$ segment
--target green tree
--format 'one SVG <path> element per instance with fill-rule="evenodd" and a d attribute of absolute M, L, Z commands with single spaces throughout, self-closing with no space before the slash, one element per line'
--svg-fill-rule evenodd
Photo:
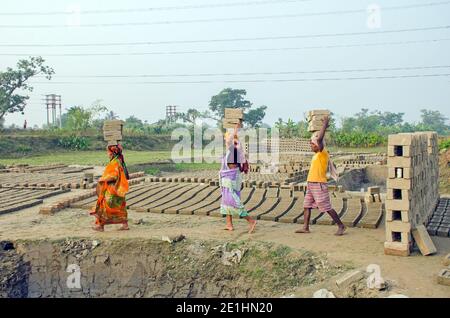
<path fill-rule="evenodd" d="M 52 68 L 44 65 L 45 60 L 41 57 L 32 57 L 28 60 L 20 60 L 17 64 L 17 69 L 7 68 L 6 72 L 0 72 L 0 120 L 8 113 L 20 112 L 23 114 L 29 96 L 16 92 L 20 90 L 23 91 L 33 92 L 33 87 L 27 83 L 29 79 L 38 75 L 44 75 L 49 81 L 54 73 Z"/>
<path fill-rule="evenodd" d="M 375 129 L 380 126 L 380 117 L 378 113 L 376 111 L 369 113 L 369 109 L 363 108 L 360 112 L 355 115 L 356 119 L 357 126 L 357 130 L 365 133 L 373 131 L 377 130 Z"/>
<path fill-rule="evenodd" d="M 261 106 L 255 109 L 251 109 L 253 105 L 250 101 L 245 99 L 247 92 L 243 89 L 237 89 L 227 88 L 222 90 L 219 94 L 212 96 L 212 97 L 209 103 L 209 112 L 205 112 L 203 115 L 204 118 L 209 118 L 214 120 L 218 123 L 221 123 L 221 119 L 224 117 L 225 108 L 239 108 L 243 110 L 244 114 L 244 119 L 247 124 L 252 127 L 257 127 L 261 125 L 264 118 L 267 106 Z"/>
<path fill-rule="evenodd" d="M 250 109 L 247 113 L 244 113 L 244 121 L 251 127 L 261 127 L 262 123 L 263 120 L 266 114 L 265 112 L 267 108 L 267 106 L 263 105 L 259 107 L 254 109 Z"/>
<path fill-rule="evenodd" d="M 383 113 L 379 112 L 380 120 L 380 125 L 386 127 L 400 126 L 403 122 L 403 119 L 404 113 L 399 113 L 385 112 Z"/>
<path fill-rule="evenodd" d="M 442 135 L 443 134 L 448 134 L 450 127 L 446 123 L 448 118 L 439 111 L 430 110 L 422 109 L 421 112 L 421 121 L 419 125 L 419 130 L 432 130 L 437 132 Z"/>
<path fill-rule="evenodd" d="M 275 126 L 280 132 L 281 134 L 281 132 L 284 128 L 284 120 L 283 122 L 282 118 L 277 118 L 279 119 L 275 122 Z"/>
<path fill-rule="evenodd" d="M 341 130 L 344 132 L 348 132 L 346 133 L 353 131 L 357 129 L 357 123 L 356 118 L 352 117 L 345 117 L 343 118 L 342 119 L 341 126 L 342 126 Z"/>
<path fill-rule="evenodd" d="M 90 127 L 91 119 L 92 119 L 92 115 L 90 111 L 80 106 L 74 106 L 70 108 L 69 108 L 67 112 L 67 115 L 66 126 L 69 130 L 78 131 L 84 131 Z"/>
<path fill-rule="evenodd" d="M 309 138 L 311 137 L 311 133 L 308 130 L 308 124 L 306 120 L 302 120 L 297 123 L 297 136 L 301 138 Z"/>
<path fill-rule="evenodd" d="M 101 100 L 95 100 L 88 109 L 81 106 L 74 106 L 68 109 L 67 113 L 61 116 L 61 121 L 64 127 L 70 130 L 79 131 L 86 131 L 89 127 L 94 127 L 100 130 L 104 121 L 97 118 L 109 110 L 101 102 Z"/>
<path fill-rule="evenodd" d="M 197 110 L 191 108 L 186 111 L 186 113 L 178 113 L 177 115 L 177 119 L 181 119 L 184 123 L 185 122 L 192 124 L 193 127 L 198 119 L 204 117 L 204 114 Z"/>
<path fill-rule="evenodd" d="M 293 138 L 296 134 L 296 126 L 294 122 L 290 117 L 287 122 L 286 121 L 284 136 L 286 138 Z"/>
<path fill-rule="evenodd" d="M 133 131 L 143 131 L 144 129 L 144 125 L 143 121 L 132 115 L 126 119 L 125 120 L 124 128 Z"/>

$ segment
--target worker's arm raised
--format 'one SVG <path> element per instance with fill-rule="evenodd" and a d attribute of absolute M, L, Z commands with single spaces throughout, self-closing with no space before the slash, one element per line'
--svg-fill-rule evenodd
<path fill-rule="evenodd" d="M 326 116 L 323 121 L 323 125 L 320 131 L 319 130 L 318 141 L 319 147 L 322 152 L 323 148 L 323 141 L 325 134 L 325 132 L 329 125 L 329 118 L 330 117 Z"/>

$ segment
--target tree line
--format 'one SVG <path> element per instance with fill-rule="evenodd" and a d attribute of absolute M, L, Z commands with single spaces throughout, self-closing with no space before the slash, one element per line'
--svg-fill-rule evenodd
<path fill-rule="evenodd" d="M 334 115 L 332 117 L 328 139 L 334 145 L 344 147 L 372 147 L 386 144 L 388 134 L 403 132 L 424 131 L 432 130 L 446 136 L 450 135 L 450 128 L 447 116 L 436 110 L 422 109 L 419 123 L 409 123 L 404 120 L 404 113 L 374 111 L 364 108 L 356 114 L 342 118 L 337 123 Z M 270 130 L 270 126 L 264 123 L 267 105 L 256 106 L 246 98 L 247 93 L 245 89 L 225 88 L 211 98 L 206 110 L 200 111 L 203 107 L 192 107 L 183 112 L 177 113 L 174 118 L 162 119 L 152 123 L 134 116 L 126 117 L 124 129 L 126 133 L 136 135 L 168 135 L 176 128 L 184 127 L 192 130 L 201 118 L 213 123 L 213 127 L 222 127 L 222 120 L 225 108 L 241 108 L 244 112 L 244 120 L 246 127 L 255 128 L 264 127 Z M 38 75 L 45 76 L 49 81 L 54 73 L 41 57 L 33 57 L 28 60 L 22 60 L 18 62 L 16 69 L 9 68 L 5 71 L 0 73 L 0 129 L 4 123 L 4 118 L 7 114 L 18 112 L 24 113 L 29 96 L 22 92 L 32 91 L 33 87 L 27 83 L 29 79 Z M 62 130 L 69 132 L 73 132 L 74 136 L 91 131 L 98 134 L 101 130 L 105 120 L 119 119 L 118 115 L 99 99 L 87 107 L 79 105 L 68 108 L 61 116 Z M 289 118 L 285 121 L 280 117 L 275 123 L 275 127 L 279 130 L 281 138 L 309 138 L 310 134 L 307 130 L 308 123 L 304 114 L 298 114 L 297 120 Z M 43 131 L 57 130 L 57 127 L 49 127 L 43 126 Z"/>
<path fill-rule="evenodd" d="M 365 107 L 361 111 L 351 116 L 343 117 L 338 128 L 336 121 L 332 113 L 332 119 L 330 123 L 330 130 L 326 138 L 334 145 L 342 147 L 371 147 L 385 145 L 389 134 L 419 131 L 436 131 L 439 135 L 446 136 L 450 136 L 450 127 L 447 123 L 448 119 L 445 115 L 438 111 L 424 109 L 420 110 L 420 121 L 416 123 L 405 122 L 404 117 L 405 113 L 382 112 L 377 110 L 371 111 Z M 280 117 L 274 125 L 279 129 L 281 137 L 290 138 L 309 138 L 311 134 L 307 130 L 308 125 L 305 118 L 297 122 L 291 119 L 284 121 Z"/>

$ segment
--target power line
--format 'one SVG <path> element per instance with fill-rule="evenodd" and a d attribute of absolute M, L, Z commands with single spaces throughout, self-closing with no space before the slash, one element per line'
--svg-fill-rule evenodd
<path fill-rule="evenodd" d="M 279 4 L 299 2 L 308 2 L 313 0 L 267 0 L 263 1 L 249 1 L 241 2 L 223 3 L 213 4 L 191 5 L 178 6 L 156 7 L 126 9 L 89 10 L 81 10 L 75 13 L 86 14 L 101 14 L 124 13 L 142 13 L 156 11 L 184 10 L 197 9 L 203 9 L 220 8 L 242 6 L 264 5 L 273 4 Z M 61 11 L 39 12 L 6 12 L 0 13 L 0 16 L 11 16 L 48 15 L 63 15 L 74 14 L 73 10 L 71 11 Z"/>
<path fill-rule="evenodd" d="M 88 28 L 99 27 L 130 26 L 168 25 L 173 24 L 205 23 L 212 22 L 223 22 L 246 21 L 257 20 L 293 18 L 319 16 L 330 15 L 336 15 L 360 13 L 366 13 L 368 9 L 354 9 L 350 10 L 345 10 L 331 11 L 307 13 L 292 14 L 270 15 L 251 17 L 236 17 L 218 18 L 196 19 L 186 20 L 139 22 L 109 23 L 80 24 L 76 27 Z M 396 10 L 400 10 L 418 8 L 450 4 L 450 1 L 444 1 L 442 2 L 407 5 L 388 7 L 383 8 L 383 11 Z M 73 27 L 70 25 L 65 24 L 61 25 L 0 25 L 0 28 L 60 28 Z"/>
<path fill-rule="evenodd" d="M 55 53 L 0 53 L 0 56 L 35 56 L 58 57 L 96 56 L 133 56 L 156 55 L 167 55 L 190 54 L 201 54 L 224 53 L 237 53 L 260 52 L 285 51 L 291 51 L 313 49 L 349 48 L 358 47 L 367 47 L 380 46 L 397 45 L 431 43 L 446 41 L 450 41 L 450 38 L 442 38 L 438 39 L 415 40 L 407 41 L 398 41 L 382 42 L 368 43 L 352 44 L 330 45 L 309 46 L 297 47 L 262 48 L 237 49 L 217 50 L 200 50 L 178 51 L 152 52 L 134 52 L 112 53 Z"/>
<path fill-rule="evenodd" d="M 281 75 L 304 74 L 340 73 L 372 72 L 385 71 L 394 71 L 417 70 L 435 69 L 444 68 L 450 68 L 450 65 L 436 65 L 432 66 L 422 66 L 402 67 L 380 68 L 351 69 L 329 70 L 296 71 L 261 72 L 249 72 L 227 73 L 208 73 L 186 74 L 151 74 L 129 75 L 86 75 L 54 76 L 60 78 L 137 78 L 172 77 L 200 77 L 223 76 L 243 76 L 266 75 Z"/>
<path fill-rule="evenodd" d="M 85 82 L 81 81 L 77 82 L 76 81 L 56 82 L 33 82 L 33 84 L 89 84 L 87 85 L 98 84 L 121 84 L 119 85 L 128 84 L 199 84 L 222 83 L 253 83 L 276 82 L 309 82 L 332 81 L 362 80 L 392 79 L 418 78 L 435 77 L 445 77 L 450 76 L 450 73 L 442 73 L 438 74 L 425 74 L 403 75 L 376 76 L 356 77 L 325 78 L 311 78 L 289 79 L 265 79 L 243 80 L 212 80 L 190 81 L 153 81 L 131 82 Z"/>
<path fill-rule="evenodd" d="M 390 30 L 386 30 L 363 32 L 337 33 L 312 34 L 306 35 L 269 36 L 263 37 L 234 38 L 222 39 L 185 40 L 157 41 L 131 42 L 92 43 L 58 44 L 0 44 L 0 47 L 88 47 L 111 46 L 129 46 L 152 45 L 179 44 L 209 43 L 230 42 L 254 41 L 275 40 L 295 39 L 314 38 L 337 37 L 351 36 L 384 34 L 401 33 L 423 31 L 443 30 L 450 29 L 450 25 L 443 26 L 439 26 Z"/>

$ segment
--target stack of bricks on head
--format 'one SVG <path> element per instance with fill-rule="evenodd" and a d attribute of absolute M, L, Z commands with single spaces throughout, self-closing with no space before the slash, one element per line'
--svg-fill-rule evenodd
<path fill-rule="evenodd" d="M 424 225 L 428 222 L 439 199 L 438 180 L 439 176 L 438 137 L 437 132 L 418 132 L 389 135 L 388 140 L 388 176 L 386 186 L 387 190 L 386 201 L 386 240 L 384 246 L 385 255 L 409 256 L 415 242 L 423 255 L 429 255 L 435 253 L 436 249 Z"/>
<path fill-rule="evenodd" d="M 103 131 L 104 136 L 104 140 L 108 143 L 108 146 L 115 145 L 119 144 L 122 139 L 123 128 L 124 122 L 120 120 L 110 120 L 104 122 Z"/>
<path fill-rule="evenodd" d="M 225 108 L 225 111 L 223 123 L 223 128 L 227 129 L 231 128 L 235 128 L 237 124 L 241 124 L 242 126 L 243 118 L 243 113 L 242 109 L 234 108 Z"/>
<path fill-rule="evenodd" d="M 327 110 L 312 110 L 307 113 L 308 126 L 308 131 L 313 133 L 313 135 L 318 135 L 319 132 L 323 126 L 323 121 L 325 117 L 329 117 L 331 113 Z"/>

